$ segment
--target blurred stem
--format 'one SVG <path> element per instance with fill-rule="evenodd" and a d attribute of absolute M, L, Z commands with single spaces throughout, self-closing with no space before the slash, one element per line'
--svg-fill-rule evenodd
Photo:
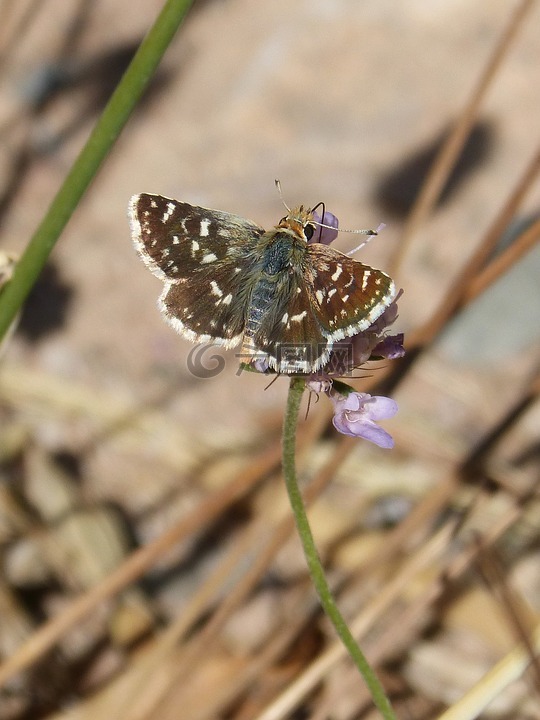
<path fill-rule="evenodd" d="M 285 482 L 296 523 L 311 577 L 323 608 L 370 690 L 373 701 L 385 720 L 396 720 L 389 701 L 377 677 L 351 633 L 335 602 L 327 582 L 316 548 L 297 481 L 295 465 L 295 448 L 296 430 L 301 399 L 305 388 L 305 379 L 292 376 L 290 383 L 283 428 L 283 470 Z"/>
<path fill-rule="evenodd" d="M 81 198 L 96 174 L 101 164 L 111 149 L 146 87 L 169 44 L 194 0 L 167 0 L 154 24 L 144 39 L 128 68 L 114 92 L 84 147 L 76 160 L 42 221 L 35 232 L 16 267 L 12 278 L 0 295 L 0 341 L 5 334 L 38 277 L 50 253 Z"/>

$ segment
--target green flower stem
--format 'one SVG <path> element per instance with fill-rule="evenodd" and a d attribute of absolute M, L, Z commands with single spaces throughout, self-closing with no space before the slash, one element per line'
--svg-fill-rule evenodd
<path fill-rule="evenodd" d="M 40 273 L 53 247 L 87 188 L 96 174 L 102 162 L 112 147 L 158 65 L 165 51 L 194 0 L 167 0 L 154 24 L 146 36 L 113 94 L 85 145 L 51 204 L 48 211 L 34 234 L 16 267 L 12 278 L 0 295 L 0 341 L 5 334 Z"/>
<path fill-rule="evenodd" d="M 326 615 L 328 616 L 347 650 L 365 681 L 371 694 L 374 703 L 386 720 L 397 720 L 389 701 L 377 677 L 351 633 L 335 602 L 327 582 L 316 548 L 297 481 L 295 466 L 295 448 L 296 430 L 300 404 L 305 385 L 305 379 L 293 377 L 291 379 L 283 427 L 283 470 L 285 482 L 311 577 Z"/>

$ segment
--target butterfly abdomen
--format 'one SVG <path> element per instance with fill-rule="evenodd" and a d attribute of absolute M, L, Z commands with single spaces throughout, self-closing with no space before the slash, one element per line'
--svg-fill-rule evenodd
<path fill-rule="evenodd" d="M 253 344 L 252 339 L 258 334 L 264 315 L 272 306 L 276 288 L 276 281 L 262 276 L 257 283 L 253 291 L 244 330 L 244 335 L 242 351 L 249 353 L 253 351 Z"/>
<path fill-rule="evenodd" d="M 252 336 L 256 334 L 261 324 L 262 319 L 265 313 L 272 307 L 276 291 L 276 281 L 262 276 L 255 286 L 252 295 L 244 332 L 248 335 Z"/>
<path fill-rule="evenodd" d="M 291 238 L 285 233 L 274 230 L 266 234 L 261 243 L 264 247 L 261 259 L 256 270 L 258 277 L 252 292 L 245 325 L 242 351 L 249 354 L 253 353 L 258 345 L 254 342 L 254 338 L 258 337 L 263 319 L 276 305 L 283 283 L 284 273 L 291 264 Z"/>

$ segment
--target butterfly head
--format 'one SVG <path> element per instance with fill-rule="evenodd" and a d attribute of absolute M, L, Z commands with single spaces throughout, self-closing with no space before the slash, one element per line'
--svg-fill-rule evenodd
<path fill-rule="evenodd" d="M 281 219 L 277 227 L 281 229 L 286 229 L 292 232 L 305 241 L 310 241 L 314 235 L 316 227 L 312 210 L 303 206 L 300 206 L 289 211 L 287 215 Z"/>

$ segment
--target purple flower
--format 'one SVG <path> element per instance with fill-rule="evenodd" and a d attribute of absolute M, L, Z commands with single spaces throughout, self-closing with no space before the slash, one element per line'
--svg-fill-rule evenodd
<path fill-rule="evenodd" d="M 334 405 L 334 412 L 333 423 L 336 429 L 343 434 L 354 437 L 361 437 L 383 448 L 391 448 L 395 445 L 392 437 L 376 423 L 379 421 L 393 417 L 398 409 L 397 403 L 392 399 L 381 396 L 372 396 L 366 393 L 351 392 L 346 396 L 330 391 L 329 396 Z"/>
<path fill-rule="evenodd" d="M 404 338 L 403 332 L 396 335 L 383 337 L 383 340 L 376 345 L 372 352 L 373 357 L 379 357 L 391 360 L 401 358 L 406 354 L 403 346 Z"/>
<path fill-rule="evenodd" d="M 328 211 L 325 211 L 322 217 L 315 211 L 313 214 L 313 218 L 316 224 L 316 230 L 312 237 L 311 242 L 326 244 L 330 244 L 337 238 L 339 222 L 338 218 L 332 213 Z M 331 227 L 321 227 L 316 223 L 322 223 L 325 225 Z"/>

